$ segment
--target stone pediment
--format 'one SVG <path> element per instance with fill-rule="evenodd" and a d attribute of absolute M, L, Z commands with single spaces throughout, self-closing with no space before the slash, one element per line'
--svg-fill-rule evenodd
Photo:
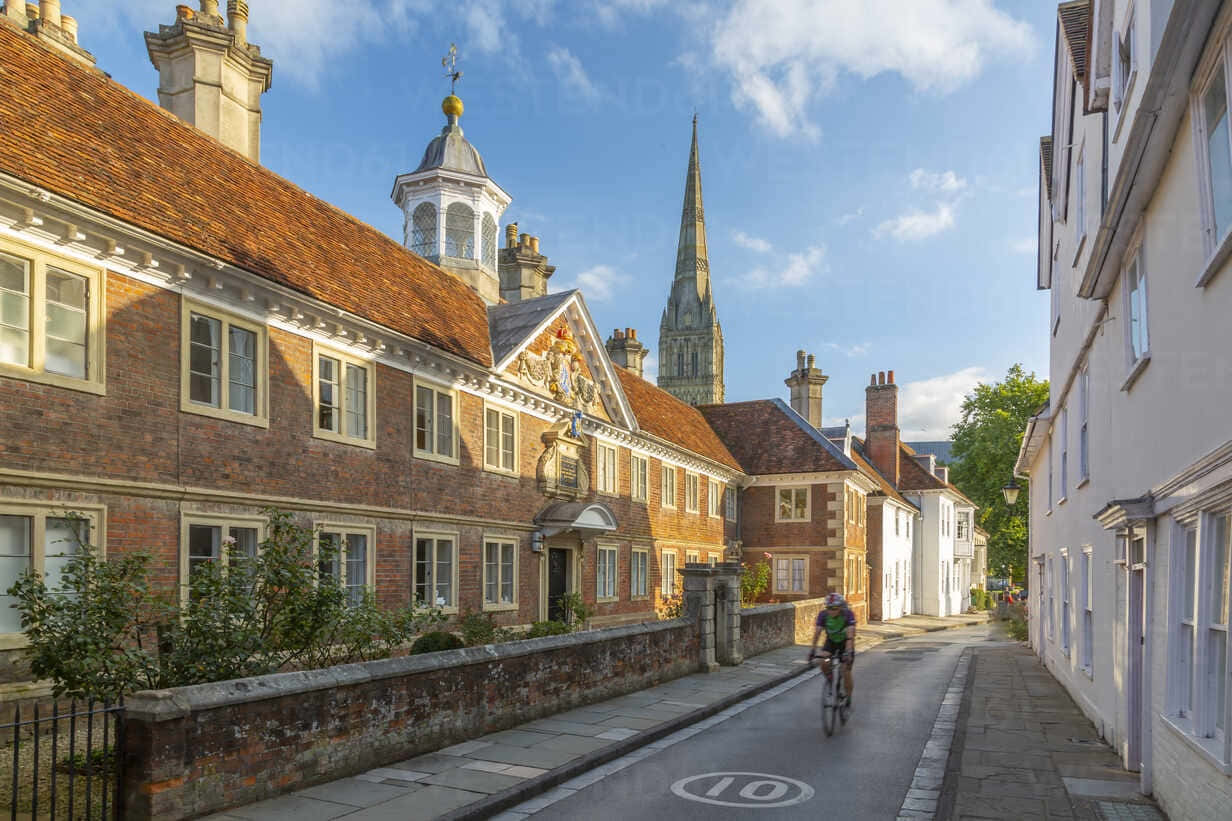
<path fill-rule="evenodd" d="M 496 366 L 503 377 L 535 393 L 589 417 L 633 430 L 635 422 L 602 340 L 594 327 L 577 291 L 564 295 L 556 295 L 509 305 L 493 306 L 490 312 L 494 341 L 498 338 L 504 343 Z"/>

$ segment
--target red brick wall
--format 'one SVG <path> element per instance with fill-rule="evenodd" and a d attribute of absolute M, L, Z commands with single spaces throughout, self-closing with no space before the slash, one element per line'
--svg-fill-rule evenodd
<path fill-rule="evenodd" d="M 892 373 L 888 384 L 869 385 L 866 389 L 866 452 L 869 459 L 894 486 L 898 486 L 900 479 L 900 463 L 899 434 L 897 408 L 898 386 L 892 382 Z"/>
<path fill-rule="evenodd" d="M 295 499 L 304 519 L 350 520 L 345 513 L 314 514 L 313 504 L 369 506 L 397 511 L 399 516 L 357 515 L 354 520 L 377 527 L 375 570 L 378 598 L 391 605 L 410 601 L 414 528 L 443 528 L 459 532 L 460 610 L 481 608 L 481 544 L 484 532 L 510 532 L 491 522 L 520 524 L 518 609 L 496 616 L 502 624 L 524 624 L 539 619 L 540 557 L 531 552 L 529 532 L 535 515 L 551 501 L 538 492 L 536 470 L 548 422 L 519 413 L 518 477 L 483 471 L 483 399 L 458 392 L 459 466 L 413 458 L 413 376 L 378 364 L 375 368 L 375 450 L 313 437 L 312 342 L 280 329 L 269 328 L 269 427 L 265 428 L 180 411 L 180 295 L 110 272 L 106 279 L 106 396 L 101 396 L 0 377 L 0 468 L 157 484 L 160 489 L 107 495 L 109 551 L 147 550 L 156 557 L 156 582 L 168 589 L 178 582 L 180 514 L 210 509 L 220 513 L 255 515 L 264 503 L 218 507 L 198 501 L 178 501 L 180 487 Z M 597 616 L 611 620 L 649 614 L 654 600 L 628 601 L 631 547 L 650 548 L 648 587 L 658 589 L 658 543 L 679 546 L 682 567 L 686 548 L 721 550 L 733 526 L 707 515 L 707 481 L 700 476 L 698 513 L 684 512 L 685 471 L 677 471 L 677 509 L 661 508 L 659 460 L 648 460 L 649 501 L 636 503 L 629 498 L 630 451 L 619 448 L 620 496 L 589 495 L 610 506 L 618 521 L 620 602 L 597 605 Z M 595 548 L 589 541 L 582 549 L 581 593 L 594 602 Z M 31 491 L 36 498 L 51 500 L 66 494 L 53 490 Z M 96 504 L 105 497 L 84 493 L 77 501 Z M 594 447 L 587 447 L 585 456 L 594 478 Z M 411 513 L 428 513 L 412 527 Z"/>

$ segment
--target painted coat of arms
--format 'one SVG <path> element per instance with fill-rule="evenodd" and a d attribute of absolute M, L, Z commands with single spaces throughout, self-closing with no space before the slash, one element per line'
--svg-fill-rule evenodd
<path fill-rule="evenodd" d="M 597 394 L 596 383 L 584 375 L 582 358 L 577 344 L 567 326 L 562 326 L 556 333 L 548 351 L 541 355 L 523 352 L 518 357 L 518 372 L 520 377 L 533 385 L 544 387 L 556 401 L 569 406 L 585 410 L 595 401 Z"/>

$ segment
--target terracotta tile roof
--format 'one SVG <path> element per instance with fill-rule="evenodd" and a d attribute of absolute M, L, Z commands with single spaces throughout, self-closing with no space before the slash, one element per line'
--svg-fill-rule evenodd
<path fill-rule="evenodd" d="M 734 469 L 744 472 L 741 464 L 728 449 L 698 409 L 682 402 L 666 392 L 620 367 L 615 367 L 622 387 L 640 427 L 646 432 L 674 443 L 699 455 Z"/>
<path fill-rule="evenodd" d="M 1074 0 L 1059 5 L 1058 12 L 1061 27 L 1072 59 L 1074 75 L 1079 83 L 1085 85 L 1086 80 L 1090 17 L 1090 0 Z"/>
<path fill-rule="evenodd" d="M 860 438 L 852 437 L 852 458 L 864 473 L 876 481 L 882 494 L 900 503 L 918 510 L 918 506 L 906 499 L 882 473 L 864 457 L 864 442 Z"/>
<path fill-rule="evenodd" d="M 484 365 L 491 364 L 485 304 L 464 284 L 366 224 L 321 201 L 268 170 L 253 163 L 104 76 L 56 55 L 38 42 L 8 26 L 0 25 L 0 171 L 437 347 Z"/>
<path fill-rule="evenodd" d="M 850 461 L 845 464 L 841 452 L 817 433 L 816 438 L 805 430 L 786 406 L 774 400 L 758 400 L 748 402 L 701 406 L 699 410 L 744 467 L 746 473 L 753 475 L 851 470 L 856 466 Z"/>
<path fill-rule="evenodd" d="M 944 481 L 930 473 L 915 460 L 916 452 L 906 445 L 901 445 L 901 474 L 899 486 L 901 490 L 908 491 L 917 490 L 947 490 L 956 495 L 966 502 L 976 506 L 965 494 L 950 482 Z"/>

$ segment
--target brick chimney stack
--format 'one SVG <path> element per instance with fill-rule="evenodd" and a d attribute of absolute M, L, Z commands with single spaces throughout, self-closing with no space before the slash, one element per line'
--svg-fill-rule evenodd
<path fill-rule="evenodd" d="M 823 387 L 829 377 L 814 365 L 815 357 L 800 349 L 797 353 L 797 367 L 784 382 L 790 389 L 790 406 L 813 427 L 820 429 L 822 425 L 822 411 Z"/>
<path fill-rule="evenodd" d="M 606 341 L 605 346 L 613 363 L 639 377 L 644 379 L 643 368 L 644 359 L 650 351 L 637 337 L 637 329 L 627 328 L 622 331 L 618 328 L 613 330 L 613 335 Z"/>
<path fill-rule="evenodd" d="M 870 461 L 895 487 L 899 486 L 901 478 L 900 461 L 900 433 L 897 410 L 898 388 L 894 381 L 894 370 L 871 375 L 869 385 L 866 389 L 866 426 L 865 449 Z"/>

